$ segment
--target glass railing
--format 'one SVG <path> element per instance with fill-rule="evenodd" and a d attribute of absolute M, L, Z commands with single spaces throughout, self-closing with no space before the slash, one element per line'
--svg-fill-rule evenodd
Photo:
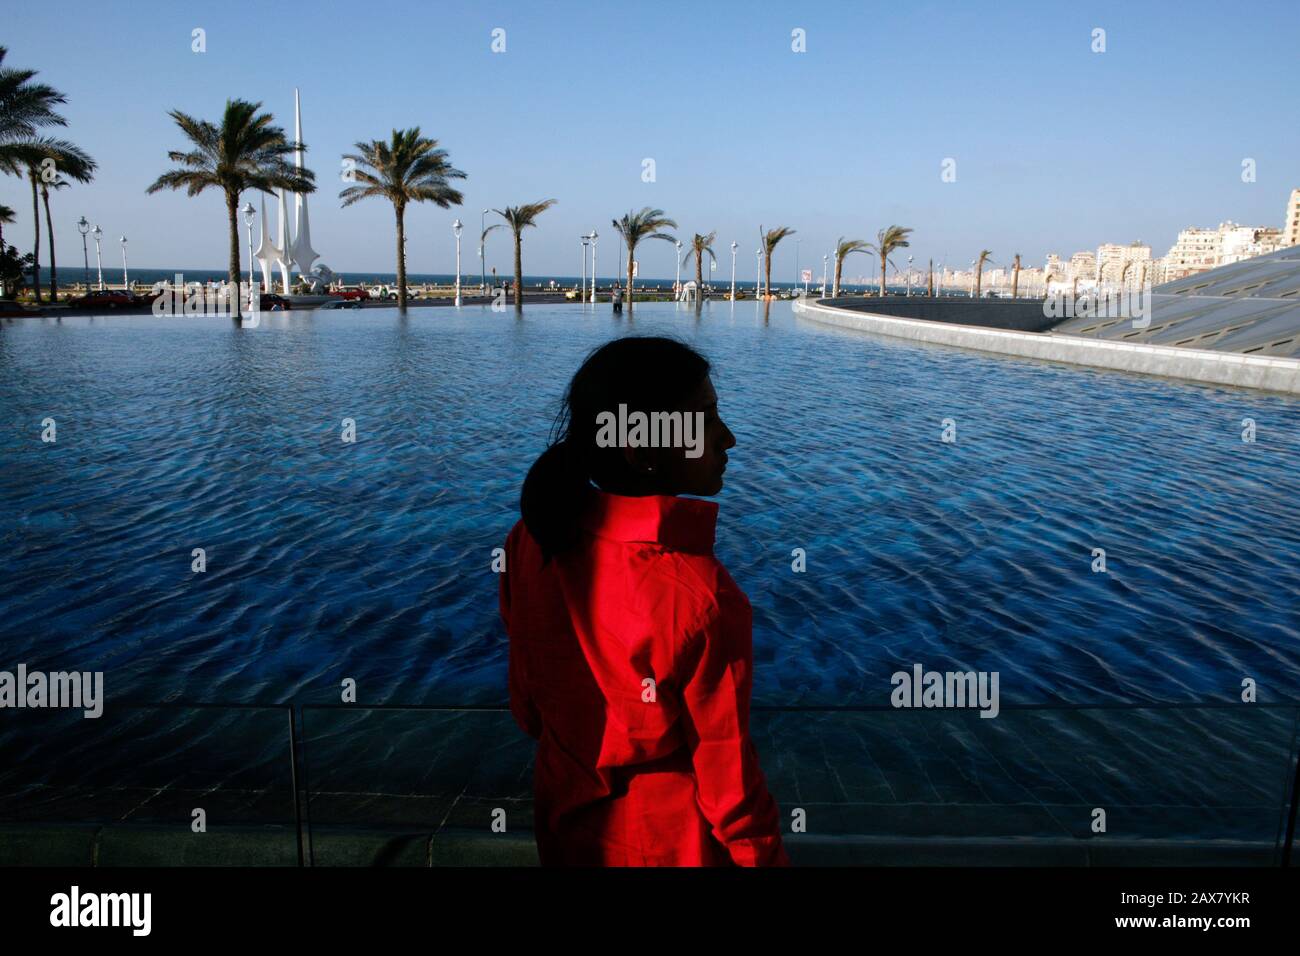
<path fill-rule="evenodd" d="M 1295 840 L 1300 707 L 1288 704 L 1003 707 L 994 720 L 970 710 L 898 710 L 888 707 L 754 707 L 750 726 L 766 778 L 785 820 L 787 848 L 795 864 L 897 865 L 1289 865 Z M 0 730 L 0 864 L 484 865 L 536 863 L 532 834 L 532 740 L 522 734 L 506 707 L 309 705 L 250 707 L 167 704 L 108 708 L 98 720 L 58 711 L 10 712 Z"/>

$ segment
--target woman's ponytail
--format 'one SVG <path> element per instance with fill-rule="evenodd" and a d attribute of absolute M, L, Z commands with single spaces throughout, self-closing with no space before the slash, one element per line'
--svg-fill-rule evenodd
<path fill-rule="evenodd" d="M 580 449 L 567 438 L 551 445 L 535 462 L 529 470 L 522 489 L 520 504 L 522 519 L 528 531 L 538 543 L 545 561 L 575 544 L 579 533 L 581 516 L 594 490 L 590 482 Z"/>

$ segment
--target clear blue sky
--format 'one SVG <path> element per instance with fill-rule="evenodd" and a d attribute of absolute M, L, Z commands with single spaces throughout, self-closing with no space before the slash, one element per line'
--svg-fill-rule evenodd
<path fill-rule="evenodd" d="M 1035 265 L 1047 254 L 1141 239 L 1162 256 L 1181 227 L 1233 221 L 1280 226 L 1287 196 L 1300 182 L 1300 129 L 1294 109 L 1300 82 L 1300 5 L 1292 0 L 1235 5 L 1194 2 L 823 2 L 516 2 L 190 3 L 31 3 L 5 23 L 9 65 L 31 67 L 67 95 L 68 135 L 101 163 L 95 183 L 54 194 L 60 263 L 80 265 L 75 219 L 84 214 L 114 238 L 127 233 L 133 266 L 221 268 L 227 253 L 221 197 L 143 193 L 183 141 L 165 112 L 172 107 L 216 120 L 228 96 L 261 101 L 291 133 L 294 86 L 302 88 L 306 143 L 321 188 L 310 198 L 314 245 L 338 271 L 392 271 L 395 245 L 391 207 L 377 200 L 339 209 L 339 156 L 360 139 L 386 138 L 393 127 L 417 126 L 440 141 L 467 176 L 462 208 L 417 207 L 408 217 L 409 268 L 417 273 L 454 270 L 453 217 L 467 222 L 463 269 L 473 273 L 480 209 L 553 197 L 559 201 L 524 242 L 526 274 L 577 274 L 580 233 L 599 228 L 602 277 L 615 272 L 613 217 L 646 204 L 663 208 L 686 234 L 718 230 L 719 277 L 729 274 L 729 242 L 739 240 L 738 276 L 752 279 L 758 224 L 796 227 L 803 265 L 816 268 L 839 234 L 871 239 L 884 224 L 912 226 L 915 258 L 967 263 L 983 247 L 1002 265 L 1017 251 Z M 24 182 L 0 178 L 0 200 L 20 213 L 5 239 L 30 249 L 30 200 Z M 672 247 L 657 242 L 639 252 L 643 276 L 672 277 Z M 776 278 L 794 278 L 796 247 L 788 238 L 776 256 Z M 489 263 L 508 273 L 507 242 L 498 231 L 489 242 Z M 957 161 L 957 182 L 942 183 L 939 171 L 946 156 Z M 207 53 L 191 53 L 191 30 L 207 30 Z M 1093 27 L 1106 29 L 1107 53 L 1090 51 Z M 506 29 L 506 53 L 491 53 L 491 30 Z M 807 53 L 791 52 L 794 28 L 806 30 Z M 1241 182 L 1241 161 L 1257 162 L 1257 182 Z M 642 182 L 642 159 L 655 159 L 657 182 Z M 870 272 L 864 257 L 850 272 Z"/>

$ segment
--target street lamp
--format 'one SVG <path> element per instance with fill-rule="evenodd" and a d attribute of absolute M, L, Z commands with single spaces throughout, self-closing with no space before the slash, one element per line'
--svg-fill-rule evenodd
<path fill-rule="evenodd" d="M 735 299 L 735 283 L 736 259 L 738 247 L 738 243 L 734 241 L 730 245 L 732 256 L 731 281 L 731 300 L 734 305 Z"/>
<path fill-rule="evenodd" d="M 453 223 L 452 227 L 456 242 L 456 268 L 455 291 L 455 307 L 461 307 L 461 238 L 463 227 L 462 222 L 457 218 Z"/>
<path fill-rule="evenodd" d="M 676 253 L 675 257 L 676 265 L 676 276 L 674 288 L 674 299 L 680 298 L 680 269 L 681 265 L 680 252 L 682 245 L 681 240 L 675 240 Z"/>
<path fill-rule="evenodd" d="M 586 292 L 587 288 L 586 281 L 586 267 L 587 257 L 586 253 L 590 238 L 586 235 L 580 235 L 582 251 L 582 283 L 580 288 L 579 303 L 584 302 L 586 298 Z"/>
<path fill-rule="evenodd" d="M 821 290 L 822 299 L 826 297 L 827 286 L 828 266 L 829 255 L 823 255 L 823 276 L 821 286 Z"/>
<path fill-rule="evenodd" d="M 908 260 L 907 290 L 906 294 L 909 298 L 911 294 L 912 274 L 912 270 L 913 256 L 909 255 Z"/>
<path fill-rule="evenodd" d="M 755 296 L 756 300 L 760 297 L 762 286 L 762 248 L 756 250 L 756 292 Z"/>
<path fill-rule="evenodd" d="M 481 216 L 481 229 L 480 236 L 479 255 L 481 262 L 481 291 L 486 293 L 485 260 L 485 217 L 489 209 L 483 209 Z"/>
<path fill-rule="evenodd" d="M 97 225 L 92 229 L 92 234 L 96 243 L 97 255 L 98 288 L 101 292 L 104 287 L 102 269 L 101 244 L 100 246 L 103 230 Z"/>
<path fill-rule="evenodd" d="M 247 239 L 250 259 L 249 268 L 249 308 L 252 309 L 254 290 L 254 264 L 251 228 L 255 217 L 255 209 L 247 200 L 241 210 L 247 231 Z"/>
<path fill-rule="evenodd" d="M 975 268 L 977 260 L 972 260 L 971 263 L 972 268 L 970 282 L 970 298 L 975 298 Z"/>
<path fill-rule="evenodd" d="M 83 239 L 84 284 L 88 293 L 89 290 L 88 267 L 88 257 L 87 236 L 91 226 L 83 215 L 77 222 L 77 227 Z"/>
<path fill-rule="evenodd" d="M 129 281 L 127 263 L 127 237 L 121 236 L 120 241 L 122 251 L 124 275 L 124 290 L 129 289 Z"/>
<path fill-rule="evenodd" d="M 591 303 L 595 306 L 597 299 L 597 295 L 596 246 L 598 237 L 598 233 L 595 228 L 589 236 L 592 250 L 592 284 Z"/>

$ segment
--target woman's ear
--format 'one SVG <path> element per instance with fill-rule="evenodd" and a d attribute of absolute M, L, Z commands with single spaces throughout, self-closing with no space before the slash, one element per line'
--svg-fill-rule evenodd
<path fill-rule="evenodd" d="M 635 475 L 646 475 L 653 474 L 655 470 L 654 449 L 647 447 L 624 446 L 621 450 L 625 461 L 631 473 Z"/>

